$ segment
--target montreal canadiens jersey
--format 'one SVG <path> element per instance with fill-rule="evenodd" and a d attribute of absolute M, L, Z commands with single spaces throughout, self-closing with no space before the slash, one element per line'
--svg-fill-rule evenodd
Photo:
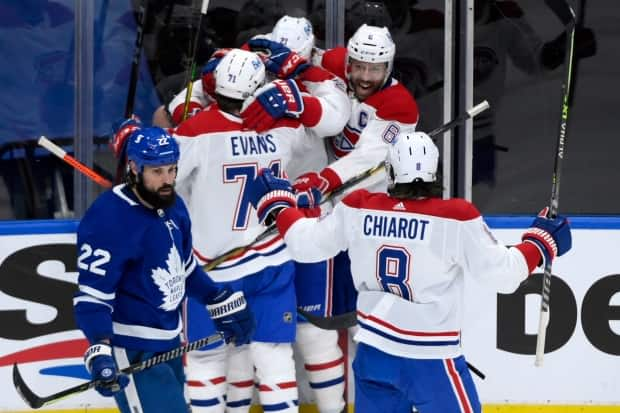
<path fill-rule="evenodd" d="M 383 88 L 363 101 L 359 100 L 349 92 L 351 104 L 351 115 L 343 131 L 332 138 L 330 148 L 334 156 L 337 160 L 329 165 L 330 175 L 336 174 L 342 183 L 384 161 L 387 153 L 387 146 L 400 132 L 413 132 L 418 121 L 419 115 L 417 104 L 414 98 L 402 84 L 392 78 L 386 84 Z M 324 52 L 321 59 L 321 65 L 346 82 L 346 47 L 337 47 Z M 381 171 L 372 182 L 384 181 L 384 171 Z M 365 187 L 371 182 L 366 180 Z"/>
<path fill-rule="evenodd" d="M 302 155 L 305 150 L 303 144 L 305 133 L 304 127 L 298 120 L 283 118 L 276 123 L 274 128 L 260 134 L 251 130 L 243 130 L 241 118 L 220 111 L 217 104 L 213 104 L 180 125 L 174 132 L 180 147 L 177 181 L 178 190 L 187 201 L 193 224 L 194 253 L 201 261 L 207 263 L 216 257 L 234 248 L 252 243 L 265 229 L 258 221 L 249 194 L 250 185 L 260 168 L 270 168 L 278 175 L 285 171 L 292 157 Z M 245 253 L 231 258 L 209 272 L 209 277 L 218 282 L 232 281 L 257 272 L 269 266 L 279 265 L 291 259 L 280 236 L 277 233 L 257 243 Z"/>
<path fill-rule="evenodd" d="M 183 202 L 178 196 L 174 205 L 165 209 L 154 210 L 144 207 L 129 188 L 123 183 L 104 193 L 92 204 L 79 224 L 77 238 L 79 279 L 78 290 L 73 301 L 77 324 L 91 343 L 109 337 L 113 345 L 134 349 L 150 351 L 165 351 L 178 346 L 181 328 L 180 305 L 187 293 L 206 304 L 217 292 L 211 280 L 196 263 L 191 248 L 192 242 L 189 215 Z"/>
<path fill-rule="evenodd" d="M 340 133 L 350 117 L 351 110 L 350 103 L 343 80 L 326 70 L 318 66 L 311 66 L 294 79 L 301 92 L 304 103 L 304 110 L 300 120 L 306 129 L 306 136 L 302 145 L 305 149 L 304 153 L 292 163 L 287 171 L 289 177 L 294 178 L 308 171 L 318 171 L 325 167 L 328 162 L 324 140 L 319 138 L 331 137 Z M 209 95 L 204 93 L 200 78 L 193 85 L 189 111 L 192 116 L 213 102 Z M 180 120 L 184 109 L 187 88 L 175 96 L 167 108 L 175 121 Z"/>
<path fill-rule="evenodd" d="M 299 210 L 290 208 L 279 214 L 277 224 L 294 259 L 303 262 L 319 261 L 335 255 L 340 251 L 348 250 L 354 284 L 358 291 L 357 312 L 359 329 L 354 339 L 393 355 L 411 358 L 451 358 L 461 354 L 462 303 L 465 276 L 476 276 L 503 292 L 513 292 L 528 275 L 540 256 L 535 247 L 525 243 L 515 248 L 507 248 L 496 240 L 489 231 L 477 209 L 470 203 L 461 199 L 442 200 L 437 198 L 421 200 L 403 200 L 390 197 L 386 194 L 357 190 L 348 195 L 334 207 L 333 212 L 318 220 L 304 218 Z"/>

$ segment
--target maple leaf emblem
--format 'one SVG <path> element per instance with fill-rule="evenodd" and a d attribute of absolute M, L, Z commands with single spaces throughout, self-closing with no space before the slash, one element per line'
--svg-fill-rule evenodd
<path fill-rule="evenodd" d="M 173 311 L 177 309 L 185 294 L 185 270 L 183 262 L 175 245 L 173 244 L 168 254 L 166 261 L 166 268 L 158 267 L 152 270 L 151 276 L 154 282 L 162 293 L 162 304 L 158 307 L 167 311 Z"/>

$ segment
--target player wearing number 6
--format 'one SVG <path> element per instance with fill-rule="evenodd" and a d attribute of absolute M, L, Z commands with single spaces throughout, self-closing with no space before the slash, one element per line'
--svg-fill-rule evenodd
<path fill-rule="evenodd" d="M 295 206 L 295 197 L 281 195 L 290 191 L 290 184 L 264 171 L 254 182 L 251 195 L 259 214 L 278 212 L 277 225 L 295 259 L 304 262 L 319 261 L 348 249 L 355 287 L 358 291 L 357 314 L 359 329 L 354 338 L 359 343 L 353 366 L 355 377 L 355 407 L 357 413 L 410 412 L 413 406 L 424 413 L 481 412 L 480 402 L 461 350 L 462 308 L 465 277 L 475 276 L 503 292 L 512 292 L 538 266 L 571 249 L 571 233 L 566 218 L 547 219 L 542 213 L 522 236 L 523 242 L 512 247 L 505 247 L 493 237 L 475 206 L 464 199 L 441 199 L 442 189 L 437 177 L 438 149 L 427 134 L 416 132 L 400 134 L 389 147 L 387 158 L 388 193 L 372 193 L 362 189 L 351 193 L 335 206 L 332 213 L 318 220 L 306 218 Z"/>

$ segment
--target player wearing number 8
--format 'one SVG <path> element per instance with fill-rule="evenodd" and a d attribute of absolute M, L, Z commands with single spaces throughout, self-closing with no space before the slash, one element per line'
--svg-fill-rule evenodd
<path fill-rule="evenodd" d="M 481 412 L 480 402 L 462 352 L 461 341 L 463 293 L 465 278 L 475 276 L 502 292 L 512 292 L 543 261 L 563 254 L 571 248 L 571 235 L 567 220 L 561 217 L 551 219 L 539 215 L 523 236 L 523 242 L 512 247 L 505 247 L 493 237 L 476 207 L 464 199 L 441 199 L 442 189 L 437 174 L 439 152 L 432 140 L 424 133 L 400 133 L 389 147 L 387 158 L 388 194 L 357 190 L 346 196 L 330 214 L 318 220 L 306 218 L 292 203 L 278 211 L 277 225 L 295 259 L 304 262 L 318 261 L 347 250 L 351 260 L 351 270 L 355 286 L 358 291 L 357 309 L 359 330 L 353 339 L 359 343 L 353 366 L 355 377 L 355 407 L 357 413 L 410 412 L 414 406 L 423 413 Z M 254 181 L 253 192 L 258 211 L 269 209 L 271 190 L 286 188 L 266 170 Z M 409 234 L 412 219 L 416 220 L 418 231 L 415 237 L 403 236 Z M 420 222 L 425 222 L 422 237 Z"/>

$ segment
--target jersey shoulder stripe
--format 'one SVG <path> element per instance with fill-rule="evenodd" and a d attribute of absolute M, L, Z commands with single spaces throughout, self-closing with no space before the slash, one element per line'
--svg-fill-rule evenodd
<path fill-rule="evenodd" d="M 460 221 L 468 221 L 476 219 L 480 217 L 480 213 L 475 206 L 466 200 L 460 198 L 456 198 L 445 200 L 438 198 L 431 198 L 420 200 L 412 200 L 393 198 L 384 193 L 372 193 L 365 190 L 357 190 L 346 196 L 342 201 L 347 206 L 358 209 L 365 209 L 381 211 L 407 212 L 432 216 Z"/>

